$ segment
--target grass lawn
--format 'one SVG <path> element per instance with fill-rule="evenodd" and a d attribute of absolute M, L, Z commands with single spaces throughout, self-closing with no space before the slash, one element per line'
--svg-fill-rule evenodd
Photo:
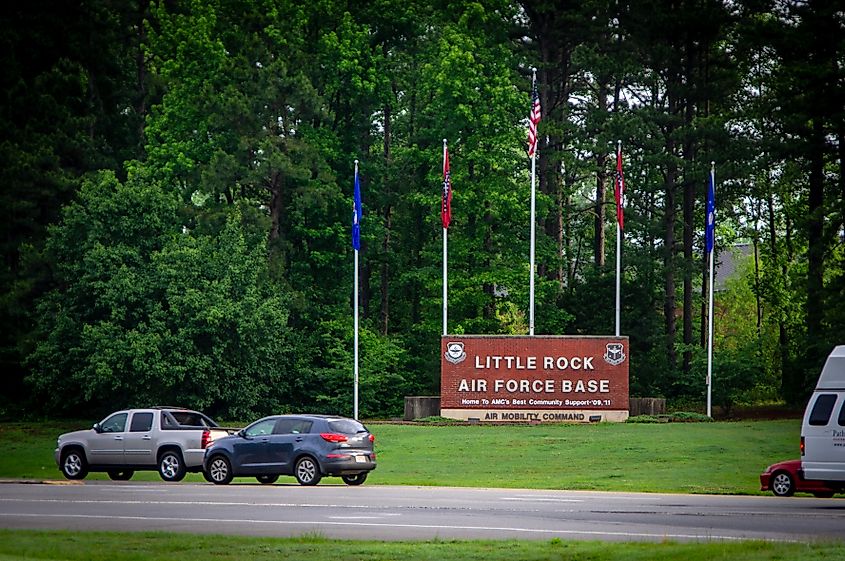
<path fill-rule="evenodd" d="M 0 531 L 0 561 L 24 560 L 79 561 L 170 561 L 174 559 L 188 559 L 226 561 L 330 560 L 335 561 L 443 561 L 588 561 L 653 561 L 670 560 L 697 561 L 840 560 L 845 558 L 845 548 L 840 544 L 823 543 L 805 544 L 761 542 L 757 541 L 719 543 L 610 543 L 587 541 L 447 541 L 383 542 L 324 539 L 318 536 L 282 539 L 227 536 L 224 540 L 181 534 L 151 533 L 129 533 L 17 531 Z"/>
<path fill-rule="evenodd" d="M 800 420 L 703 423 L 496 426 L 435 426 L 368 423 L 375 436 L 379 465 L 366 484 L 425 485 L 699 493 L 759 494 L 759 474 L 765 466 L 779 460 L 798 457 Z M 663 560 L 706 561 L 845 560 L 845 544 L 821 542 L 805 544 L 751 541 L 700 543 L 609 543 L 589 541 L 446 541 L 384 542 L 324 539 L 320 534 L 284 539 L 227 536 L 221 540 L 187 534 L 75 532 L 0 529 L 0 561 L 23 560 L 82 561 L 148 561 L 178 559 L 253 560 L 287 560 L 382 561 L 394 560 L 505 561 L 659 561 Z M 0 479 L 62 479 L 52 457 L 57 434 L 89 426 L 90 422 L 54 423 L 0 424 Z M 159 480 L 156 472 L 136 473 L 138 480 Z M 202 481 L 201 475 L 189 473 L 187 481 Z M 88 478 L 103 479 L 105 474 L 91 474 Z"/>
<path fill-rule="evenodd" d="M 366 484 L 421 485 L 698 493 L 759 494 L 759 474 L 769 463 L 798 457 L 800 420 L 693 423 L 493 426 L 476 425 L 458 426 L 403 425 L 370 423 L 368 427 L 376 436 L 378 466 Z M 62 432 L 88 427 L 92 422 L 41 423 L 0 423 L 0 478 L 62 479 L 53 459 L 56 436 Z M 138 480 L 158 480 L 156 472 L 142 472 L 135 475 Z M 187 481 L 203 481 L 200 474 L 189 474 Z M 91 474 L 88 478 L 103 479 L 105 474 Z"/>

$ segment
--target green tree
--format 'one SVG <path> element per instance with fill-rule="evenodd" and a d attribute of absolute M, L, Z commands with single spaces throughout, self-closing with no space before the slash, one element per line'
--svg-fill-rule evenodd
<path fill-rule="evenodd" d="M 232 212 L 221 234 L 213 236 L 184 233 L 178 219 L 178 201 L 140 173 L 122 184 L 111 174 L 104 174 L 84 184 L 79 199 L 65 210 L 62 223 L 53 229 L 46 248 L 58 265 L 53 272 L 53 287 L 39 303 L 38 324 L 43 337 L 28 360 L 33 370 L 30 380 L 38 393 L 57 411 L 74 411 L 80 405 L 99 410 L 119 406 L 177 403 L 237 418 L 273 411 L 288 399 L 287 316 L 284 294 L 268 277 L 265 241 L 251 242 L 242 230 L 241 212 Z"/>

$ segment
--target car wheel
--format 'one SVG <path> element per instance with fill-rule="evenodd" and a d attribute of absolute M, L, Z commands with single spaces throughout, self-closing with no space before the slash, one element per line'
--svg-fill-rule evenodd
<path fill-rule="evenodd" d="M 212 478 L 211 477 L 210 473 L 204 470 L 200 473 L 202 473 L 203 477 L 207 482 L 211 482 L 212 484 L 214 482 Z"/>
<path fill-rule="evenodd" d="M 311 456 L 304 456 L 297 461 L 294 472 L 296 478 L 300 485 L 309 486 L 317 485 L 322 477 L 317 463 Z"/>
<path fill-rule="evenodd" d="M 127 481 L 131 479 L 134 474 L 134 470 L 108 470 L 108 475 L 111 480 L 120 481 Z"/>
<path fill-rule="evenodd" d="M 263 484 L 273 484 L 278 480 L 279 476 L 277 475 L 260 475 L 256 477 L 257 481 Z"/>
<path fill-rule="evenodd" d="M 793 477 L 788 473 L 783 471 L 774 472 L 770 486 L 775 496 L 788 497 L 793 495 L 795 491 L 795 485 Z"/>
<path fill-rule="evenodd" d="M 831 498 L 834 496 L 834 492 L 830 491 L 831 492 L 814 492 L 813 495 L 817 498 Z"/>
<path fill-rule="evenodd" d="M 177 482 L 182 480 L 186 474 L 186 469 L 180 453 L 173 450 L 166 450 L 159 458 L 159 472 L 162 479 L 169 482 Z"/>
<path fill-rule="evenodd" d="M 228 460 L 225 456 L 217 455 L 212 458 L 208 463 L 208 470 L 204 474 L 207 480 L 208 480 L 215 484 L 222 485 L 230 483 L 233 478 L 233 474 L 230 462 Z"/>
<path fill-rule="evenodd" d="M 351 486 L 355 486 L 363 484 L 366 479 L 368 474 L 366 472 L 353 475 L 342 475 L 341 478 L 346 484 Z"/>
<path fill-rule="evenodd" d="M 84 454 L 81 450 L 75 448 L 63 452 L 61 463 L 61 471 L 66 478 L 72 480 L 80 480 L 85 478 L 88 473 L 88 466 Z"/>

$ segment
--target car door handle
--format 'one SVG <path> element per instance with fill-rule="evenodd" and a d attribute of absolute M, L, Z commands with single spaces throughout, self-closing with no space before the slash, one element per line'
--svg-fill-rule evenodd
<path fill-rule="evenodd" d="M 302 437 L 298 437 L 294 440 L 297 442 L 301 442 L 305 439 Z"/>
<path fill-rule="evenodd" d="M 151 436 L 149 435 L 145 435 L 144 437 L 143 435 L 143 440 L 151 440 Z"/>
<path fill-rule="evenodd" d="M 261 442 L 265 443 L 269 442 L 269 438 L 265 437 L 261 439 Z"/>
<path fill-rule="evenodd" d="M 113 438 L 116 440 L 123 440 L 123 437 L 119 435 L 117 435 Z"/>

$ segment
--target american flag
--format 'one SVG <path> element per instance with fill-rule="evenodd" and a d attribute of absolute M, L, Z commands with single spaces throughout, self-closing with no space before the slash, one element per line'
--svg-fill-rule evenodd
<path fill-rule="evenodd" d="M 537 126 L 541 119 L 541 108 L 535 75 L 532 81 L 532 103 L 529 120 L 528 145 L 528 157 L 534 157 L 537 149 Z"/>
<path fill-rule="evenodd" d="M 444 229 L 448 229 L 451 221 L 451 207 L 452 191 L 450 171 L 448 151 L 444 142 L 443 171 L 443 186 L 441 212 L 442 224 Z"/>

